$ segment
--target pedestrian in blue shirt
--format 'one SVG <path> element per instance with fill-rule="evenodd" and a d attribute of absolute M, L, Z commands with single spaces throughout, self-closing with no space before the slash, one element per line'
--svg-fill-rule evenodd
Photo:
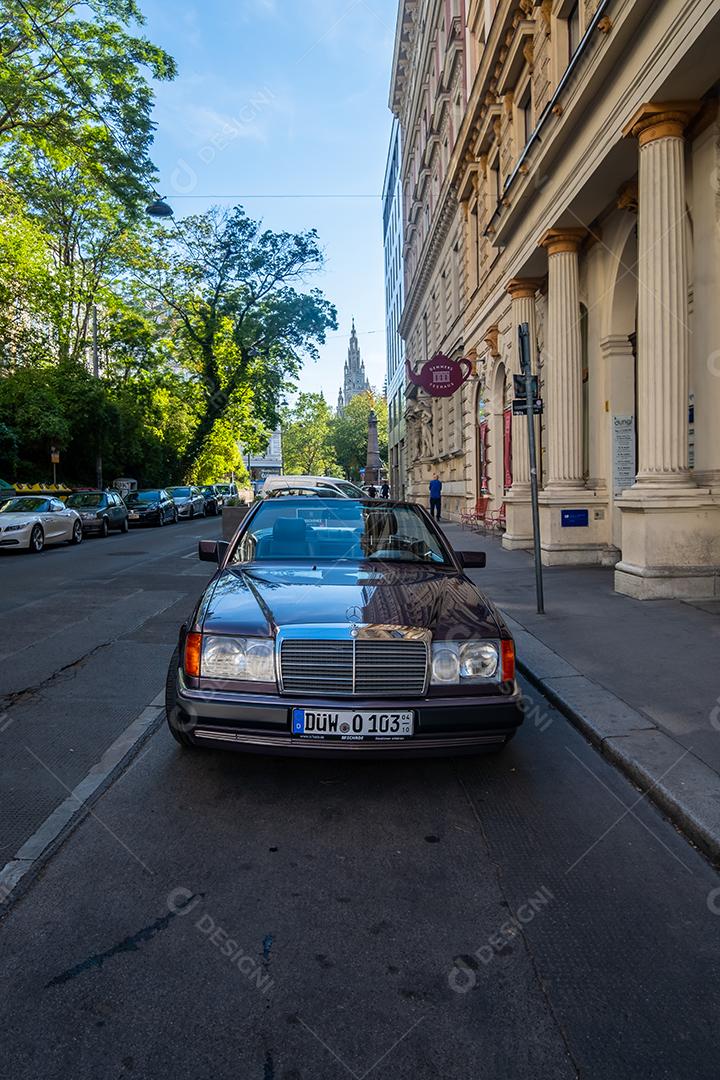
<path fill-rule="evenodd" d="M 429 484 L 430 506 L 431 516 L 437 519 L 438 523 L 441 519 L 441 511 L 442 483 L 436 473 Z"/>

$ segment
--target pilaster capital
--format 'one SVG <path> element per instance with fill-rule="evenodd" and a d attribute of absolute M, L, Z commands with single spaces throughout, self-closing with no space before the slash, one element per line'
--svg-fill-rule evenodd
<path fill-rule="evenodd" d="M 539 242 L 540 246 L 546 248 L 549 257 L 565 252 L 576 253 L 587 236 L 587 230 L 583 228 L 568 228 L 562 229 L 548 229 Z"/>
<path fill-rule="evenodd" d="M 527 278 L 517 277 L 510 280 L 505 287 L 506 292 L 510 295 L 513 300 L 524 298 L 534 298 L 535 294 L 542 284 L 542 279 L 538 278 Z"/>
<path fill-rule="evenodd" d="M 640 147 L 662 138 L 683 138 L 687 125 L 700 108 L 700 101 L 674 101 L 672 102 L 649 102 L 642 105 L 623 128 L 623 135 L 637 138 Z"/>

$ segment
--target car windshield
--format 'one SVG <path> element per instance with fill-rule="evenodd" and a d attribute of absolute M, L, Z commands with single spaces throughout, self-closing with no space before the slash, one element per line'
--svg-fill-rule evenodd
<path fill-rule="evenodd" d="M 227 484 L 218 484 L 216 486 L 218 491 L 223 494 L 231 494 L 231 485 Z"/>
<path fill-rule="evenodd" d="M 191 489 L 188 487 L 175 487 L 168 489 L 170 495 L 175 498 L 187 498 L 191 496 Z"/>
<path fill-rule="evenodd" d="M 16 497 L 3 504 L 0 508 L 0 513 L 36 513 L 48 510 L 48 500 L 36 497 Z"/>
<path fill-rule="evenodd" d="M 78 493 L 68 497 L 66 501 L 66 506 L 74 508 L 87 508 L 96 507 L 101 506 L 104 496 L 98 493 Z"/>
<path fill-rule="evenodd" d="M 201 488 L 202 493 L 208 495 L 215 495 L 215 490 L 212 485 L 206 485 Z"/>
<path fill-rule="evenodd" d="M 131 492 L 126 498 L 127 505 L 133 505 L 139 503 L 151 503 L 160 501 L 160 492 L 157 490 L 145 490 L 147 491 Z"/>
<path fill-rule="evenodd" d="M 326 501 L 316 497 L 269 500 L 262 503 L 240 536 L 233 554 L 234 562 L 260 562 L 276 560 L 330 561 L 337 562 L 366 560 L 451 565 L 449 553 L 440 536 L 415 507 L 407 505 L 369 506 L 360 502 L 340 498 Z"/>

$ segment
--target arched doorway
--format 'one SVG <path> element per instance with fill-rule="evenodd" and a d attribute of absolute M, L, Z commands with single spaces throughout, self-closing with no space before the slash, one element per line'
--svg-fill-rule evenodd
<path fill-rule="evenodd" d="M 476 501 L 489 494 L 489 442 L 490 410 L 485 379 L 483 377 L 478 384 L 475 399 L 474 409 L 476 442 L 475 465 L 475 497 Z"/>
<path fill-rule="evenodd" d="M 504 362 L 499 361 L 493 373 L 490 406 L 491 413 L 488 437 L 489 479 L 488 485 L 494 508 L 499 507 L 503 503 L 506 491 L 512 484 L 511 457 L 511 412 L 506 407 L 506 368 Z"/>

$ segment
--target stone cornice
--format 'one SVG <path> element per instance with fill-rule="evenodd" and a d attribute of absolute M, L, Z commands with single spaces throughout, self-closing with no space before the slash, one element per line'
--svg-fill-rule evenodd
<path fill-rule="evenodd" d="M 400 334 L 404 337 L 414 317 L 424 291 L 435 269 L 437 256 L 444 243 L 453 220 L 459 211 L 458 188 L 457 181 L 450 182 L 449 176 L 445 181 L 438 204 L 440 208 L 435 217 L 418 262 L 418 268 L 410 285 L 398 330 Z"/>
<path fill-rule="evenodd" d="M 407 77 L 413 49 L 416 30 L 416 17 L 418 5 L 418 0 L 401 0 L 397 19 L 389 103 L 390 108 L 394 115 L 400 117 L 401 104 L 407 91 Z"/>

